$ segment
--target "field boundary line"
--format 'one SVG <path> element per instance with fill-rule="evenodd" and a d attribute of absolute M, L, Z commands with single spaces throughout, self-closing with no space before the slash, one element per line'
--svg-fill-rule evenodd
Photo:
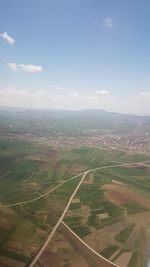
<path fill-rule="evenodd" d="M 63 220 L 70 205 L 74 197 L 79 189 L 85 178 L 87 174 L 91 172 L 92 171 L 103 169 L 115 167 L 124 166 L 129 165 L 129 163 L 125 163 L 126 164 L 116 165 L 111 165 L 98 167 L 84 172 L 82 177 L 72 194 L 65 208 L 56 224 L 48 236 L 45 242 L 42 246 L 39 251 L 35 257 L 31 262 L 28 267 L 33 267 L 36 263 L 44 251 L 48 244 L 51 240 L 57 230 L 59 226 Z M 134 163 L 130 163 L 131 164 L 135 164 L 135 161 Z M 120 267 L 118 266 L 116 265 L 116 267 Z M 150 162 L 150 159 L 149 161 L 146 162 Z M 142 162 L 137 162 L 140 163 Z"/>
<path fill-rule="evenodd" d="M 111 168 L 113 168 L 118 167 L 131 165 L 136 164 L 142 164 L 148 162 L 150 162 L 150 160 L 146 160 L 148 161 L 136 162 L 130 162 L 121 164 L 113 165 L 108 165 L 94 168 L 83 172 L 78 174 L 67 180 L 63 182 L 47 192 L 43 194 L 41 194 L 41 196 L 34 198 L 30 200 L 23 201 L 10 204 L 4 205 L 0 205 L 0 208 L 4 208 L 16 206 L 24 204 L 26 204 L 34 202 L 40 199 L 53 192 L 58 188 L 62 186 L 66 183 L 81 176 L 82 174 L 83 176 L 85 172 L 90 172 L 102 169 Z"/>
<path fill-rule="evenodd" d="M 61 228 L 61 224 L 67 228 L 70 233 L 74 236 L 86 247 L 98 257 L 103 260 L 115 267 L 121 267 L 117 265 L 109 260 L 105 258 L 96 251 L 83 240 L 69 227 L 66 223 L 62 221 L 60 225 Z M 61 233 L 61 230 L 60 231 Z M 62 233 L 63 235 L 63 232 Z"/>

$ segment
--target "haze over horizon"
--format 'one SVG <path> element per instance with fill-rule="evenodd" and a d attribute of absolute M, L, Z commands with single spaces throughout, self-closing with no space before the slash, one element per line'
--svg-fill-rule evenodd
<path fill-rule="evenodd" d="M 6 0 L 0 1 L 1 16 L 0 22 L 0 51 L 1 55 L 0 66 L 1 79 L 0 84 L 0 106 L 8 106 L 34 108 L 77 110 L 84 109 L 102 109 L 109 111 L 124 113 L 141 114 L 150 114 L 150 38 L 149 34 L 150 16 L 150 4 L 148 0 L 141 1 L 125 1 L 125 2 L 105 0 L 100 1 L 96 0 L 91 1 L 87 0 L 79 1 L 57 0 L 53 1 L 43 0 L 22 1 L 16 0 L 12 1 Z"/>

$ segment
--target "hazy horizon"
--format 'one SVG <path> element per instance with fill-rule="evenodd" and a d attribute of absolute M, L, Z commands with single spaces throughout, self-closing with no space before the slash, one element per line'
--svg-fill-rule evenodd
<path fill-rule="evenodd" d="M 93 111 L 97 111 L 109 113 L 113 113 L 125 115 L 142 116 L 140 117 L 144 116 L 148 116 L 149 118 L 150 114 L 150 113 L 135 113 L 121 112 L 109 111 L 105 109 L 95 108 L 89 108 L 73 109 L 69 109 L 65 108 L 59 109 L 61 108 L 46 108 L 30 107 L 20 106 L 22 107 L 18 106 L 19 107 L 15 106 L 8 105 L 5 106 L 0 105 L 0 109 L 3 110 L 22 110 L 29 111 L 27 110 L 38 111 L 54 111 L 75 112 Z"/>

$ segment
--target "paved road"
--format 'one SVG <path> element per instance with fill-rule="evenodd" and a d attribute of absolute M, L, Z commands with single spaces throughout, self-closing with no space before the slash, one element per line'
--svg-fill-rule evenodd
<path fill-rule="evenodd" d="M 67 205 L 58 221 L 54 227 L 50 234 L 47 238 L 45 242 L 34 259 L 33 260 L 29 265 L 29 267 L 33 267 L 38 260 L 39 258 L 42 254 L 50 241 L 54 235 L 59 226 L 63 219 L 73 199 L 80 187 L 84 180 L 86 176 L 89 172 L 99 170 L 109 168 L 113 168 L 115 167 L 126 166 L 141 163 L 150 162 L 150 161 L 143 161 L 145 162 L 140 162 L 128 163 L 113 165 L 99 167 L 92 169 L 89 170 L 84 172 L 82 178 L 78 184 L 76 188 L 72 194 L 67 204 Z"/>

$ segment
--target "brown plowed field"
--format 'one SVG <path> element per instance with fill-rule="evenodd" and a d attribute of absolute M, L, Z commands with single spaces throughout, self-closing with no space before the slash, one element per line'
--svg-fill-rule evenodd
<path fill-rule="evenodd" d="M 61 257 L 58 256 L 58 253 L 56 253 L 52 252 L 47 249 L 48 250 L 45 250 L 40 260 L 41 265 L 40 266 L 54 267 L 58 266 L 56 267 L 62 267 L 62 264 L 59 262 L 63 262 L 63 258 L 62 260 Z"/>
<path fill-rule="evenodd" d="M 123 253 L 119 256 L 115 262 L 116 264 L 122 267 L 127 267 L 129 262 L 132 255 L 132 252 L 125 252 Z"/>
<path fill-rule="evenodd" d="M 103 188 L 107 191 L 107 195 L 110 200 L 114 201 L 119 204 L 122 204 L 131 201 L 135 202 L 141 205 L 147 209 L 150 209 L 150 199 L 147 198 L 143 196 L 139 193 L 133 190 L 126 186 L 120 185 L 115 183 L 111 183 L 111 184 L 104 185 Z"/>
<path fill-rule="evenodd" d="M 126 196 L 125 196 L 121 193 L 116 190 L 112 189 L 109 189 L 106 194 L 109 200 L 111 200 L 118 204 L 124 204 L 130 201 L 130 199 Z"/>
<path fill-rule="evenodd" d="M 25 264 L 21 262 L 15 260 L 2 255 L 0 255 L 0 266 L 6 267 L 4 266 L 15 267 L 13 266 L 18 267 L 25 267 Z"/>

